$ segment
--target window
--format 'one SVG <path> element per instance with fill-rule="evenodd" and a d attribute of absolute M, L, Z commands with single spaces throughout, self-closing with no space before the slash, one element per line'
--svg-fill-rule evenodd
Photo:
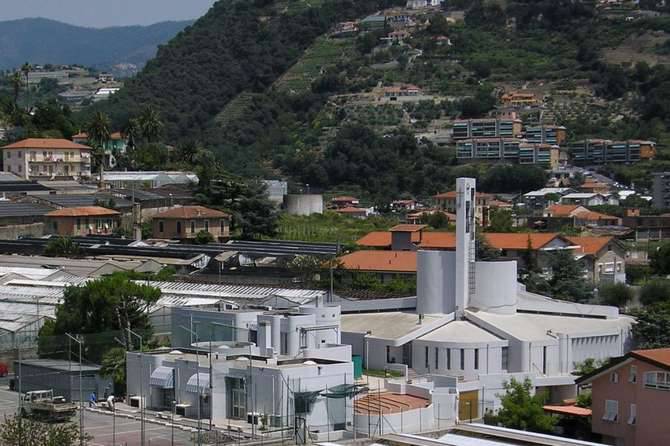
<path fill-rule="evenodd" d="M 80 230 L 81 228 L 81 218 L 77 218 L 76 221 L 76 226 L 77 230 Z"/>
<path fill-rule="evenodd" d="M 507 347 L 502 347 L 501 352 L 501 369 L 504 370 L 508 370 L 509 352 L 509 348 Z"/>
<path fill-rule="evenodd" d="M 465 353 L 464 349 L 460 349 L 460 369 L 463 370 L 465 369 Z"/>
<path fill-rule="evenodd" d="M 610 383 L 614 383 L 614 384 L 618 383 L 618 372 L 612 372 L 610 375 Z"/>
<path fill-rule="evenodd" d="M 446 367 L 449 371 L 451 368 L 451 350 L 452 349 L 448 348 L 446 350 Z"/>
<path fill-rule="evenodd" d="M 646 372 L 644 376 L 644 384 L 645 388 L 650 388 L 662 390 L 670 390 L 670 372 Z"/>
<path fill-rule="evenodd" d="M 629 383 L 636 383 L 637 381 L 637 367 L 633 365 L 630 367 L 629 374 Z"/>
<path fill-rule="evenodd" d="M 182 223 L 179 221 L 177 221 L 176 226 L 176 230 L 177 234 L 181 234 L 182 230 Z"/>
<path fill-rule="evenodd" d="M 220 222 L 220 231 L 221 235 L 224 235 L 225 233 L 225 219 L 221 219 Z"/>
<path fill-rule="evenodd" d="M 436 346 L 435 351 L 435 362 L 434 369 L 437 370 L 438 370 L 439 366 L 439 350 Z"/>
<path fill-rule="evenodd" d="M 204 230 L 207 232 L 209 232 L 209 220 L 205 220 L 204 223 Z"/>
<path fill-rule="evenodd" d="M 164 232 L 164 223 L 163 221 L 159 221 L 159 232 L 162 233 Z"/>
<path fill-rule="evenodd" d="M 196 229 L 195 221 L 191 221 L 190 224 L 190 231 L 191 233 L 195 233 L 195 227 Z"/>
<path fill-rule="evenodd" d="M 390 352 L 390 346 L 386 346 L 386 361 L 387 363 L 391 363 Z"/>
<path fill-rule="evenodd" d="M 629 413 L 628 424 L 633 425 L 637 424 L 636 423 L 636 404 L 631 403 L 630 406 Z"/>
<path fill-rule="evenodd" d="M 429 363 L 429 348 L 427 345 L 425 348 L 425 368 L 428 369 L 430 368 Z"/>
<path fill-rule="evenodd" d="M 605 410 L 602 419 L 605 421 L 616 422 L 618 418 L 618 401 L 614 400 L 605 400 Z"/>
<path fill-rule="evenodd" d="M 479 349 L 474 349 L 474 369 L 477 370 L 479 369 Z"/>

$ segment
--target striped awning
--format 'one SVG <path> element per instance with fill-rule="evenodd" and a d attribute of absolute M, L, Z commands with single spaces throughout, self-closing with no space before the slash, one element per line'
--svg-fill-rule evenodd
<path fill-rule="evenodd" d="M 186 387 L 186 391 L 194 393 L 201 393 L 202 394 L 209 393 L 209 373 L 198 373 L 191 376 L 188 381 Z M 200 391 L 198 392 L 198 384 L 199 382 Z"/>
<path fill-rule="evenodd" d="M 174 389 L 173 374 L 173 368 L 171 367 L 160 366 L 153 371 L 150 378 L 150 385 L 158 387 L 165 389 Z"/>

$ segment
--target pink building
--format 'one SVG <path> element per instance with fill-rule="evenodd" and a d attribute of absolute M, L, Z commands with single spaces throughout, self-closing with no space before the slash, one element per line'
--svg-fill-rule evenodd
<path fill-rule="evenodd" d="M 670 446 L 670 424 L 668 417 L 670 413 L 670 348 L 632 351 L 625 356 L 612 361 L 608 365 L 578 379 L 577 384 L 582 387 L 590 385 L 592 390 L 592 431 L 602 435 L 604 443 L 619 446 Z"/>

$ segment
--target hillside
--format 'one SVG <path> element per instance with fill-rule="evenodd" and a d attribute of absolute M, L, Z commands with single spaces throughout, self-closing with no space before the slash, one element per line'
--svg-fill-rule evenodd
<path fill-rule="evenodd" d="M 147 26 L 114 27 L 99 29 L 80 27 L 40 18 L 32 18 L 0 22 L 0 69 L 12 69 L 28 61 L 33 64 L 76 64 L 104 69 L 123 63 L 135 65 L 141 67 L 156 54 L 157 46 L 168 41 L 192 22 L 191 21 L 165 22 Z"/>
<path fill-rule="evenodd" d="M 336 22 L 361 16 L 387 6 L 388 2 L 373 0 L 325 0 L 321 2 L 298 0 L 272 2 L 261 0 L 255 2 L 237 1 L 218 1 L 208 13 L 158 51 L 157 57 L 149 62 L 144 70 L 107 103 L 98 106 L 110 114 L 116 124 L 122 126 L 145 105 L 152 105 L 161 111 L 165 124 L 166 137 L 173 143 L 188 140 L 201 140 L 204 133 L 234 97 L 244 91 L 251 93 L 263 92 L 297 60 L 308 46 Z"/>

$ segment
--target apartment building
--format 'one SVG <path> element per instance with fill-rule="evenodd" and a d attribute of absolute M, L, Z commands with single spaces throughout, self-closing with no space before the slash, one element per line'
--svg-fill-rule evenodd
<path fill-rule="evenodd" d="M 560 149 L 557 145 L 529 143 L 525 140 L 513 138 L 477 138 L 458 141 L 456 148 L 457 158 L 460 161 L 467 162 L 476 160 L 485 161 L 502 161 L 515 162 L 521 164 L 535 164 L 542 165 L 553 168 L 558 166 L 560 161 Z"/>
<path fill-rule="evenodd" d="M 39 138 L 29 138 L 3 147 L 4 171 L 13 173 L 22 178 L 27 179 L 52 178 L 56 177 L 87 178 L 91 177 L 91 147 L 73 142 L 65 139 Z"/>
<path fill-rule="evenodd" d="M 500 119 L 490 118 L 488 119 L 482 119 L 460 120 L 455 121 L 452 128 L 452 136 L 454 140 L 474 138 L 512 138 L 522 135 L 523 126 L 522 121 L 516 118 L 510 119 Z"/>
<path fill-rule="evenodd" d="M 627 140 L 629 141 L 615 141 L 600 139 L 589 139 L 581 141 L 575 142 L 569 145 L 569 150 L 571 158 L 574 164 L 580 165 L 615 163 L 630 163 L 639 161 L 643 159 L 651 159 L 655 157 L 656 152 L 655 143 L 651 141 Z"/>
<path fill-rule="evenodd" d="M 576 380 L 580 387 L 590 386 L 592 394 L 592 431 L 603 435 L 603 443 L 624 446 L 664 446 L 670 444 L 670 425 L 666 422 L 670 404 L 669 392 L 670 388 L 670 348 L 631 351 L 627 355 L 611 361 L 605 366 Z"/>
<path fill-rule="evenodd" d="M 653 207 L 661 209 L 666 209 L 670 208 L 670 172 L 659 172 L 653 174 L 652 192 L 653 202 Z"/>
<path fill-rule="evenodd" d="M 524 138 L 530 143 L 540 144 L 561 145 L 565 143 L 567 139 L 567 130 L 564 126 L 548 125 L 541 125 L 537 126 L 526 126 L 524 130 Z"/>

